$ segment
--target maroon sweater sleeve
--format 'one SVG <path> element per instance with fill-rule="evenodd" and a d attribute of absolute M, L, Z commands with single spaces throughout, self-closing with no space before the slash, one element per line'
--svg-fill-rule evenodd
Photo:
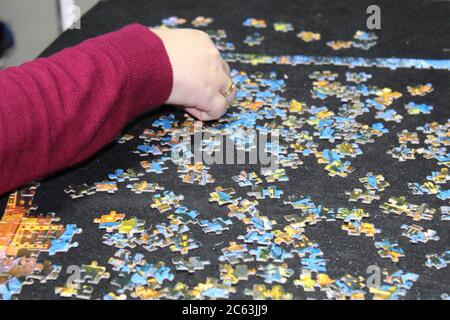
<path fill-rule="evenodd" d="M 172 91 L 172 70 L 166 50 L 160 38 L 144 26 L 135 24 L 126 27 L 118 31 L 94 38 L 47 58 L 38 59 L 20 66 L 0 71 L 0 194 L 33 180 L 37 179 L 86 159 L 115 138 L 126 123 L 148 108 L 164 104 Z"/>

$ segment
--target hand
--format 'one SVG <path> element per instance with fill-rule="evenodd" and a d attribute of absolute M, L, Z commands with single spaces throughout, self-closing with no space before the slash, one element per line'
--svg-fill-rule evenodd
<path fill-rule="evenodd" d="M 150 30 L 160 37 L 164 44 L 172 66 L 173 72 L 173 88 L 167 103 L 184 106 L 185 110 L 193 116 L 200 120 L 205 121 L 214 120 L 219 118 L 225 114 L 228 106 L 235 97 L 235 90 L 228 96 L 224 98 L 224 93 L 230 89 L 231 81 L 229 65 L 221 59 L 220 53 L 215 47 L 208 35 L 204 32 L 192 29 L 152 29 Z"/>

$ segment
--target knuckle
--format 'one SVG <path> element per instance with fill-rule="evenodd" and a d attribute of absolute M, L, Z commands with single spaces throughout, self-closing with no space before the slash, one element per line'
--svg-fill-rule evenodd
<path fill-rule="evenodd" d="M 210 49 L 210 55 L 213 59 L 217 59 L 221 57 L 220 51 L 213 45 Z"/>

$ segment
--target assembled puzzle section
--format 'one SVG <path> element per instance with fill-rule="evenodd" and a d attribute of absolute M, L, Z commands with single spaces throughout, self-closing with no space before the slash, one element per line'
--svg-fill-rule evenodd
<path fill-rule="evenodd" d="M 65 225 L 56 224 L 59 220 L 54 213 L 43 215 L 36 214 L 37 207 L 33 203 L 34 196 L 39 185 L 35 184 L 20 189 L 9 196 L 5 211 L 0 221 L 0 298 L 4 300 L 15 299 L 21 292 L 23 286 L 38 283 L 44 283 L 57 279 L 64 266 L 45 260 L 41 257 L 46 253 L 50 256 L 59 253 L 66 253 L 70 249 L 79 245 L 73 240 L 82 230 L 73 224 Z"/>

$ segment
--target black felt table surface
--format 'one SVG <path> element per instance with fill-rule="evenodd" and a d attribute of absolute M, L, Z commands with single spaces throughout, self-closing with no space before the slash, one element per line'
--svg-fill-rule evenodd
<path fill-rule="evenodd" d="M 404 298 L 411 299 L 439 299 L 440 295 L 449 291 L 450 277 L 446 269 L 437 270 L 424 267 L 426 253 L 442 253 L 449 248 L 448 222 L 442 221 L 438 212 L 432 221 L 419 221 L 420 225 L 437 231 L 440 240 L 414 245 L 401 235 L 401 224 L 414 224 L 410 217 L 385 215 L 378 206 L 390 197 L 404 195 L 413 203 L 426 203 L 437 209 L 447 203 L 432 196 L 414 196 L 408 188 L 407 183 L 424 181 L 426 176 L 439 168 L 436 161 L 417 156 L 417 160 L 401 162 L 386 154 L 386 150 L 398 145 L 397 133 L 405 129 L 415 131 L 416 127 L 432 121 L 446 122 L 450 114 L 450 72 L 436 70 L 357 68 L 374 75 L 370 83 L 382 87 L 388 87 L 405 94 L 396 103 L 394 108 L 405 117 L 401 123 L 386 123 L 390 131 L 372 143 L 361 146 L 364 153 L 351 161 L 355 171 L 346 178 L 330 177 L 314 157 L 302 158 L 305 164 L 298 169 L 286 169 L 290 181 L 276 184 L 288 195 L 296 194 L 309 195 L 313 201 L 331 208 L 359 206 L 366 209 L 371 215 L 367 220 L 383 231 L 375 239 L 386 238 L 398 239 L 406 255 L 396 264 L 378 255 L 372 238 L 361 236 L 350 236 L 340 228 L 340 223 L 321 222 L 306 228 L 305 234 L 318 243 L 326 258 L 328 275 L 338 278 L 346 274 L 367 276 L 367 267 L 373 264 L 392 271 L 402 270 L 419 274 L 419 279 Z M 197 16 L 214 17 L 214 22 L 207 29 L 225 29 L 229 40 L 237 46 L 235 52 L 263 53 L 272 55 L 296 54 L 333 56 L 390 57 L 450 59 L 450 36 L 450 3 L 443 1 L 376 1 L 382 12 L 382 28 L 378 32 L 378 44 L 368 51 L 353 49 L 334 51 L 324 43 L 329 40 L 350 39 L 357 30 L 365 30 L 367 6 L 373 1 L 271 1 L 263 0 L 233 1 L 162 1 L 112 0 L 100 2 L 81 19 L 81 30 L 66 31 L 44 52 L 44 56 L 76 44 L 88 38 L 115 30 L 130 23 L 136 22 L 151 26 L 160 24 L 161 19 L 173 16 L 183 17 L 190 21 Z M 114 210 L 145 219 L 148 227 L 165 221 L 164 216 L 150 208 L 151 195 L 136 195 L 123 188 L 114 195 L 101 194 L 73 200 L 63 191 L 67 186 L 104 180 L 114 169 L 134 167 L 142 158 L 130 152 L 140 141 L 136 139 L 123 145 L 112 144 L 84 163 L 48 179 L 38 188 L 35 200 L 40 212 L 55 212 L 63 224 L 74 223 L 84 231 L 74 238 L 80 245 L 49 259 L 64 266 L 77 265 L 96 260 L 105 265 L 117 249 L 102 244 L 102 232 L 92 220 L 99 215 Z M 227 210 L 207 201 L 215 186 L 234 187 L 239 196 L 245 197 L 247 189 L 239 188 L 231 177 L 244 169 L 255 170 L 255 166 L 225 165 L 212 166 L 210 171 L 217 183 L 203 187 L 181 183 L 174 164 L 170 164 L 169 169 L 161 175 L 152 175 L 151 179 L 176 193 L 185 195 L 184 205 L 199 212 L 202 218 L 224 217 Z M 235 240 L 238 235 L 245 234 L 245 226 L 235 220 L 231 230 L 219 235 L 205 234 L 198 225 L 191 226 L 191 230 L 203 246 L 190 254 L 211 260 L 212 264 L 194 274 L 176 273 L 176 280 L 193 285 L 205 281 L 207 276 L 219 278 L 217 259 L 221 253 L 216 244 Z M 236 63 L 231 67 L 249 72 L 260 71 L 275 71 L 288 76 L 288 89 L 283 95 L 289 99 L 298 99 L 312 106 L 322 103 L 311 98 L 309 74 L 317 70 L 331 70 L 343 75 L 348 68 L 328 66 L 283 66 L 265 65 L 253 66 Z M 381 200 L 368 205 L 349 203 L 345 191 L 361 187 L 358 179 L 371 171 L 382 174 L 392 185 L 381 194 Z M 406 86 L 428 82 L 433 84 L 434 92 L 424 97 L 414 97 L 414 101 L 434 105 L 432 114 L 410 117 L 402 106 L 412 97 L 406 97 Z M 57 299 L 53 286 L 63 284 L 68 275 L 64 274 L 54 282 L 23 287 L 20 299 Z M 259 211 L 281 223 L 285 223 L 283 215 L 295 213 L 293 209 L 283 203 L 283 199 L 260 200 Z M 138 135 L 170 107 L 164 106 L 139 118 L 125 131 Z M 292 279 L 298 278 L 300 267 L 296 267 L 296 273 L 284 286 L 286 291 L 293 293 L 295 298 L 325 298 L 324 292 L 305 293 L 302 288 L 292 285 Z M 171 259 L 174 255 L 167 248 L 150 253 L 140 250 L 149 262 L 163 261 L 172 268 Z M 322 33 L 322 40 L 307 45 L 294 36 L 300 30 L 309 30 Z M 251 48 L 242 43 L 245 36 L 254 31 L 259 31 L 267 37 L 260 46 Z M 243 27 L 241 22 L 250 17 L 265 19 L 268 23 L 267 29 L 251 30 Z M 272 23 L 278 21 L 292 22 L 296 31 L 287 33 L 273 32 Z M 252 277 L 237 286 L 239 292 L 231 298 L 244 298 L 243 289 L 264 281 L 259 277 Z M 95 290 L 93 298 L 99 298 L 115 288 L 104 280 Z M 7 197 L 3 195 L 1 203 L 3 210 Z M 329 109 L 338 107 L 330 104 Z"/>

